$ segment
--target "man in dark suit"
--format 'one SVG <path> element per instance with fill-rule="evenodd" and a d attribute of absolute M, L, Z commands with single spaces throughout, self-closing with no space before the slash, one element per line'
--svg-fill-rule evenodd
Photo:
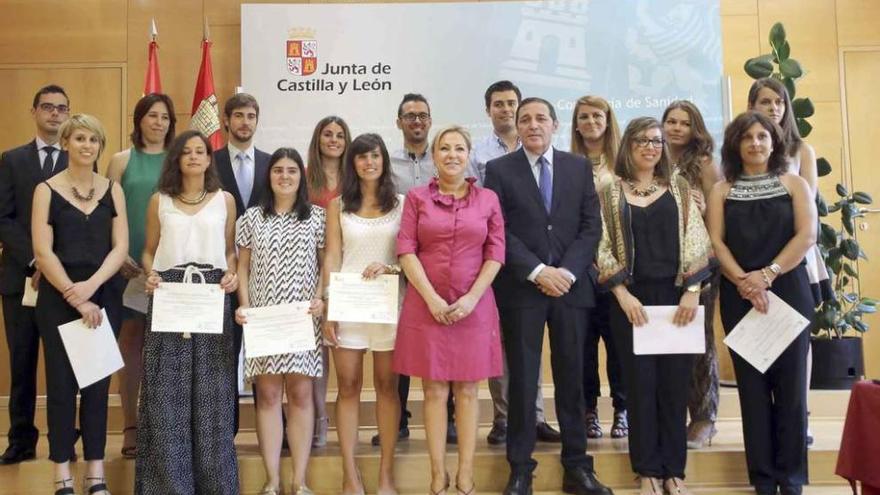
<path fill-rule="evenodd" d="M 270 155 L 254 147 L 253 142 L 259 117 L 259 106 L 257 101 L 252 95 L 245 93 L 238 93 L 229 98 L 224 105 L 223 123 L 228 135 L 228 145 L 214 151 L 214 159 L 223 188 L 235 197 L 237 218 L 248 208 L 259 204 L 261 194 L 266 185 Z M 235 362 L 239 363 L 242 344 L 242 327 L 233 322 Z M 239 409 L 237 400 L 234 430 L 237 435 L 239 424 Z M 237 363 L 236 368 L 236 398 L 238 398 L 238 379 L 239 369 Z M 237 298 L 232 295 L 233 311 L 238 307 Z"/>
<path fill-rule="evenodd" d="M 595 304 L 590 272 L 601 233 L 601 219 L 589 161 L 552 148 L 551 139 L 559 124 L 553 106 L 541 98 L 528 98 L 522 101 L 516 112 L 516 124 L 523 148 L 488 162 L 485 186 L 497 192 L 505 219 L 507 261 L 493 284 L 499 307 L 510 376 L 509 395 L 507 457 L 512 471 L 504 495 L 532 494 L 532 472 L 537 464 L 531 457 L 536 438 L 535 402 L 545 323 L 549 328 L 552 368 L 555 385 L 555 405 L 562 435 L 563 492 L 581 495 L 610 495 L 612 491 L 596 480 L 591 457 L 587 455 L 582 388 L 582 353 L 590 308 Z"/>
<path fill-rule="evenodd" d="M 0 263 L 0 289 L 10 361 L 11 388 L 9 401 L 10 427 L 8 434 L 9 444 L 4 454 L 0 458 L 0 464 L 12 464 L 35 458 L 35 448 L 39 434 L 34 422 L 36 391 L 36 372 L 39 350 L 39 337 L 32 307 L 22 306 L 22 299 L 26 282 L 36 289 L 40 276 L 40 271 L 34 260 L 30 226 L 33 191 L 38 183 L 47 179 L 67 167 L 67 154 L 60 149 L 58 130 L 69 114 L 69 100 L 62 87 L 50 85 L 40 89 L 35 95 L 31 112 L 36 124 L 36 138 L 31 142 L 3 153 L 0 159 L 0 241 L 3 247 Z"/>

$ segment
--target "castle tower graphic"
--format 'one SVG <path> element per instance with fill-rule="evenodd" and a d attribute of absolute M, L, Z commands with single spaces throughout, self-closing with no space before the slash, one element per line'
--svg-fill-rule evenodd
<path fill-rule="evenodd" d="M 589 2 L 585 0 L 566 0 L 564 1 L 537 1 L 527 2 L 522 8 L 522 15 L 516 36 L 508 58 L 501 66 L 500 74 L 503 78 L 551 87 L 570 88 L 577 88 L 582 91 L 589 91 L 591 78 L 586 69 L 586 31 L 587 13 Z"/>

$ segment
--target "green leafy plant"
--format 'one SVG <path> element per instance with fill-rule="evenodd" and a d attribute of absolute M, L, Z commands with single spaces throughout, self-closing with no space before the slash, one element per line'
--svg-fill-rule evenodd
<path fill-rule="evenodd" d="M 855 236 L 855 222 L 866 215 L 866 205 L 872 204 L 873 200 L 869 194 L 859 191 L 851 193 L 841 184 L 836 185 L 837 201 L 829 206 L 819 193 L 816 200 L 820 223 L 818 244 L 831 281 L 833 297 L 824 301 L 816 310 L 816 324 L 813 328 L 813 334 L 822 337 L 842 337 L 852 330 L 859 333 L 867 331 L 869 327 L 863 319 L 863 315 L 876 312 L 878 300 L 861 296 L 857 266 L 858 259 L 868 261 Z M 772 77 L 780 80 L 787 89 L 792 100 L 792 109 L 801 137 L 806 137 L 812 132 L 812 125 L 807 121 L 816 112 L 810 98 L 796 97 L 796 81 L 804 76 L 805 72 L 800 63 L 791 57 L 791 49 L 782 23 L 775 23 L 770 30 L 769 39 L 772 52 L 747 60 L 744 66 L 745 72 L 754 79 Z M 831 165 L 824 157 L 817 159 L 818 177 L 828 176 L 832 171 Z M 840 229 L 821 220 L 836 212 L 840 213 Z"/>

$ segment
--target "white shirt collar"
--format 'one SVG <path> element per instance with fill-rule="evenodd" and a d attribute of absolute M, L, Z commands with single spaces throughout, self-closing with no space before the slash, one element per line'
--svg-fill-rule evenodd
<path fill-rule="evenodd" d="M 45 142 L 39 137 L 37 136 L 35 139 L 36 146 L 38 150 L 39 151 L 43 151 L 44 146 L 50 146 L 60 151 L 61 149 L 59 142 L 57 142 L 51 145 L 49 145 Z"/>
<path fill-rule="evenodd" d="M 530 166 L 535 167 L 539 157 L 539 155 L 533 154 L 524 147 L 523 148 L 523 152 L 524 151 L 529 162 Z M 551 146 L 542 154 L 547 161 L 549 166 L 552 168 L 553 162 L 553 146 Z"/>
<path fill-rule="evenodd" d="M 231 161 L 234 161 L 236 156 L 240 153 L 244 153 L 250 160 L 251 163 L 255 163 L 255 157 L 254 159 L 255 151 L 255 147 L 253 144 L 245 150 L 240 150 L 232 144 L 228 142 L 227 146 L 229 151 Z"/>

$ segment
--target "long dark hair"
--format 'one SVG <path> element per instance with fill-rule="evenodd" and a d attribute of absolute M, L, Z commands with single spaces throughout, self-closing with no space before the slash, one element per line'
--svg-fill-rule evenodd
<path fill-rule="evenodd" d="M 688 100 L 676 100 L 669 104 L 663 114 L 661 122 L 665 123 L 669 113 L 676 109 L 683 111 L 689 116 L 690 121 L 691 137 L 678 161 L 677 166 L 682 176 L 692 185 L 699 185 L 701 176 L 702 164 L 706 157 L 711 157 L 714 147 L 713 139 L 707 129 L 703 118 L 697 106 Z"/>
<path fill-rule="evenodd" d="M 725 131 L 724 140 L 721 151 L 722 169 L 726 180 L 731 183 L 741 176 L 743 169 L 743 163 L 740 151 L 740 145 L 744 135 L 751 126 L 758 123 L 768 131 L 771 137 L 773 148 L 768 160 L 768 172 L 772 175 L 781 175 L 787 171 L 787 160 L 783 132 L 779 125 L 761 112 L 753 111 L 748 111 L 736 117 L 728 126 Z"/>
<path fill-rule="evenodd" d="M 317 194 L 327 187 L 327 178 L 323 167 L 322 158 L 320 150 L 320 137 L 325 127 L 332 123 L 339 125 L 342 129 L 344 134 L 345 150 L 346 152 L 351 143 L 351 136 L 349 128 L 344 120 L 340 117 L 331 115 L 320 120 L 315 127 L 312 136 L 308 151 L 308 159 L 307 180 L 310 190 Z"/>
<path fill-rule="evenodd" d="M 176 117 L 173 103 L 171 99 L 168 95 L 160 93 L 151 93 L 141 98 L 137 103 L 134 109 L 133 116 L 134 127 L 130 136 L 132 144 L 139 151 L 143 149 L 146 145 L 143 139 L 141 127 L 141 122 L 148 113 L 153 105 L 160 102 L 165 105 L 169 116 L 169 125 L 164 140 L 163 148 L 167 150 L 170 146 L 174 138 L 176 131 Z"/>
<path fill-rule="evenodd" d="M 654 169 L 654 177 L 658 179 L 661 184 L 668 185 L 670 180 L 671 168 L 662 125 L 654 117 L 638 117 L 629 122 L 623 135 L 614 168 L 614 173 L 621 178 L 629 180 L 633 179 L 635 174 L 635 165 L 632 158 L 635 141 L 639 134 L 651 129 L 659 129 L 664 142 L 659 160 Z"/>
<path fill-rule="evenodd" d="M 259 192 L 260 196 L 259 204 L 262 209 L 264 218 L 276 215 L 274 192 L 272 190 L 271 183 L 272 169 L 275 164 L 281 160 L 286 158 L 291 160 L 296 163 L 300 173 L 300 181 L 297 190 L 295 201 L 291 212 L 295 213 L 296 218 L 300 221 L 308 219 L 311 214 L 311 206 L 308 196 L 308 188 L 305 173 L 305 168 L 301 155 L 293 148 L 279 148 L 271 155 L 267 169 L 265 184 L 264 188 Z"/>
<path fill-rule="evenodd" d="M 173 140 L 163 163 L 157 187 L 158 192 L 171 196 L 178 196 L 182 191 L 182 175 L 179 162 L 187 141 L 198 136 L 204 143 L 210 161 L 204 175 L 204 187 L 207 192 L 213 192 L 221 189 L 221 184 L 213 157 L 213 152 L 210 142 L 203 134 L 196 130 L 185 130 Z"/>
<path fill-rule="evenodd" d="M 396 193 L 396 188 L 391 177 L 391 164 L 389 155 L 383 139 L 378 134 L 368 133 L 360 135 L 352 141 L 345 154 L 343 170 L 341 198 L 343 211 L 353 213 L 359 211 L 362 205 L 363 198 L 360 186 L 360 181 L 354 163 L 356 156 L 378 149 L 382 157 L 382 169 L 376 194 L 378 202 L 382 213 L 388 213 L 398 205 L 398 199 Z"/>
<path fill-rule="evenodd" d="M 782 98 L 785 103 L 785 110 L 779 125 L 782 131 L 782 136 L 785 141 L 785 146 L 786 154 L 793 157 L 799 150 L 802 140 L 795 120 L 790 96 L 785 86 L 779 81 L 772 77 L 765 77 L 755 81 L 749 90 L 748 99 L 749 110 L 753 110 L 757 102 L 759 90 L 763 88 L 769 88 Z"/>

